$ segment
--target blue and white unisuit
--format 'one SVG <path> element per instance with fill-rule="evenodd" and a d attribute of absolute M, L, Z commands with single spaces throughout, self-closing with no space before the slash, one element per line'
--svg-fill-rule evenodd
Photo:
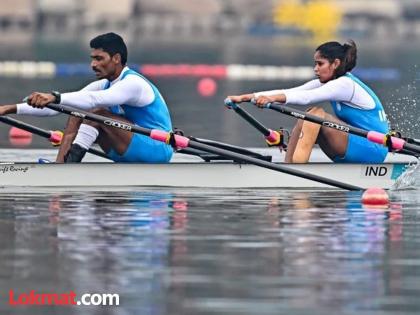
<path fill-rule="evenodd" d="M 287 100 L 287 104 L 306 105 L 328 101 L 330 102 L 337 117 L 344 122 L 352 126 L 371 131 L 375 131 L 385 133 L 389 133 L 389 124 L 383 107 L 379 99 L 373 91 L 364 83 L 359 79 L 350 73 L 346 73 L 345 75 L 324 84 L 317 80 L 312 80 L 301 86 L 290 89 L 259 92 L 256 96 L 263 95 L 268 95 L 285 94 Z M 334 162 L 363 163 L 381 163 L 384 161 L 388 151 L 386 147 L 371 142 L 365 138 L 349 133 L 347 150 L 344 156 L 335 158 Z"/>
<path fill-rule="evenodd" d="M 356 77 L 348 72 L 346 76 L 351 79 L 360 86 L 371 96 L 375 103 L 374 109 L 364 110 L 357 109 L 343 102 L 332 101 L 331 104 L 337 117 L 341 120 L 349 124 L 349 125 L 370 131 L 377 131 L 385 134 L 389 132 L 389 124 L 383 107 L 378 97 L 369 87 Z M 348 139 L 348 144 L 345 156 L 342 158 L 339 157 L 335 158 L 335 162 L 359 162 L 382 163 L 385 159 L 388 152 L 387 148 L 381 145 L 372 142 L 365 138 L 350 133 Z"/>
<path fill-rule="evenodd" d="M 166 103 L 159 91 L 154 85 L 138 73 L 126 67 L 125 67 L 118 78 L 111 82 L 105 79 L 92 82 L 80 91 L 61 94 L 61 104 L 70 106 L 87 111 L 97 108 L 107 108 L 115 114 L 121 115 L 133 123 L 139 126 L 150 129 L 158 129 L 166 131 L 170 131 L 172 127 L 170 116 Z M 164 143 L 149 138 L 149 137 L 134 133 L 131 142 L 124 154 L 120 155 L 112 149 L 109 153 L 109 157 L 118 162 L 134 162 L 163 163 L 167 162 L 171 159 L 173 152 L 172 148 Z M 25 103 L 17 104 L 17 113 L 41 116 L 49 116 L 58 114 L 58 112 L 45 108 L 41 109 L 33 108 Z"/>
<path fill-rule="evenodd" d="M 168 109 L 164 100 L 157 88 L 145 78 L 133 70 L 130 69 L 122 73 L 121 81 L 129 75 L 139 76 L 151 86 L 154 96 L 154 100 L 148 105 L 140 107 L 136 107 L 128 105 L 115 105 L 110 108 L 111 112 L 121 115 L 137 125 L 149 129 L 156 129 L 168 131 L 172 131 L 172 125 Z M 108 155 L 111 159 L 117 162 L 147 162 L 151 163 L 156 162 L 167 162 L 172 158 L 173 150 L 170 146 L 158 141 L 154 140 L 144 135 L 136 134 L 133 135 L 130 145 L 122 156 L 111 149 Z M 111 82 L 108 81 L 105 87 L 106 90 L 110 87 Z"/>

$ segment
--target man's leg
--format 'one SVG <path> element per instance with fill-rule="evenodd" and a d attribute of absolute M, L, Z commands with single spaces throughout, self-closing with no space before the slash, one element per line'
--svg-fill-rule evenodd
<path fill-rule="evenodd" d="M 106 153 L 112 149 L 120 155 L 124 154 L 131 142 L 133 136 L 132 132 L 127 131 L 88 120 L 84 120 L 80 126 L 79 131 L 72 144 L 65 162 L 73 163 L 76 162 L 80 162 L 83 158 L 86 152 L 93 144 L 96 141 Z M 97 109 L 91 112 L 123 122 L 132 123 L 130 121 L 118 115 L 112 113 L 105 109 Z"/>
<path fill-rule="evenodd" d="M 65 159 L 65 157 L 69 150 L 78 132 L 78 130 L 82 122 L 82 120 L 83 119 L 71 116 L 68 119 L 67 123 L 59 150 L 56 158 L 56 162 L 59 163 L 63 163 Z"/>

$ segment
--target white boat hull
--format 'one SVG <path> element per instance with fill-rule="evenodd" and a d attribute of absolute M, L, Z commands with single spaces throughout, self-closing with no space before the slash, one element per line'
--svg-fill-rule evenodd
<path fill-rule="evenodd" d="M 104 163 L 56 164 L 15 163 L 0 164 L 0 187 L 102 187 L 109 186 L 120 187 L 143 186 L 186 187 L 229 188 L 335 188 L 318 182 L 248 164 L 240 164 L 229 162 L 177 162 L 166 164 L 126 164 Z M 309 164 L 282 164 L 282 165 L 308 173 L 338 181 L 363 188 L 375 187 L 390 188 L 398 177 L 402 174 L 408 163 L 362 164 L 307 163 Z"/>

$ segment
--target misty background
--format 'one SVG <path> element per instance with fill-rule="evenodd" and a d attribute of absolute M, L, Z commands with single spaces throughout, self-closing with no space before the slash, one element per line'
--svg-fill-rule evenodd
<path fill-rule="evenodd" d="M 151 1 L 131 0 L 112 1 L 108 0 L 66 1 L 62 0 L 2 0 L 0 14 L 0 104 L 16 103 L 31 92 L 58 90 L 62 92 L 77 90 L 95 79 L 89 68 L 89 40 L 95 36 L 110 31 L 118 33 L 126 40 L 129 50 L 129 66 L 141 72 L 157 85 L 167 102 L 175 125 L 188 135 L 217 140 L 250 147 L 261 147 L 265 145 L 260 134 L 235 113 L 224 108 L 223 100 L 228 95 L 300 85 L 312 78 L 313 54 L 316 47 L 326 41 L 335 40 L 342 42 L 350 38 L 356 41 L 359 50 L 358 61 L 355 73 L 379 94 L 393 127 L 412 137 L 420 137 L 417 104 L 419 97 L 420 1 L 374 0 L 367 1 L 351 0 L 278 1 L 274 0 L 158 0 Z M 272 130 L 281 127 L 292 128 L 295 121 L 289 117 L 243 105 Z M 67 116 L 60 115 L 52 118 L 15 117 L 46 129 L 63 129 Z M 9 126 L 0 125 L 0 147 L 10 147 Z M 29 148 L 50 147 L 49 142 L 34 136 Z M 331 112 L 328 104 L 322 105 Z"/>

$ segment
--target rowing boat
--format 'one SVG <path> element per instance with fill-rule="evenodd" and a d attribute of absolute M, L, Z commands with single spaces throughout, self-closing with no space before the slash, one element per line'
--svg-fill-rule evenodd
<path fill-rule="evenodd" d="M 410 160 L 404 161 L 391 161 L 381 164 L 347 164 L 325 163 L 289 164 L 277 162 L 271 157 L 263 156 L 247 149 L 205 139 L 184 136 L 161 130 L 153 130 L 124 122 L 120 122 L 97 114 L 75 110 L 65 105 L 49 104 L 45 106 L 71 116 L 82 118 L 147 136 L 152 139 L 170 144 L 183 154 L 197 155 L 206 161 L 194 162 L 179 162 L 175 160 L 166 164 L 139 164 L 91 163 L 67 164 L 3 163 L 0 168 L 0 186 L 7 187 L 128 187 L 151 186 L 178 187 L 241 188 L 335 188 L 350 190 L 358 190 L 373 187 L 390 188 L 404 172 L 410 164 Z M 409 143 L 408 139 L 402 139 L 372 131 L 368 131 L 348 126 L 343 127 L 336 124 L 327 125 L 369 139 L 370 141 L 388 145 L 390 150 L 397 150 L 414 157 L 420 155 L 420 145 Z M 3 116 L 2 121 L 8 124 L 29 129 L 34 133 L 50 139 L 53 133 Z M 240 114 L 262 133 L 271 144 L 276 139 L 271 139 L 272 132 L 243 110 Z M 301 113 L 298 118 L 313 121 L 322 125 L 327 122 Z M 95 150 L 88 150 L 95 155 L 105 156 Z M 209 154 L 213 156 L 213 160 L 208 158 Z M 232 106 L 231 101 L 227 105 Z"/>
<path fill-rule="evenodd" d="M 204 162 L 175 162 L 165 164 L 150 164 L 128 163 L 122 164 L 97 162 L 73 164 L 4 163 L 0 164 L 0 186 L 5 187 L 103 187 L 107 186 L 122 187 L 144 186 L 218 188 L 335 188 L 316 181 L 306 179 L 249 164 L 224 161 Z M 337 164 L 326 162 L 314 162 L 305 164 L 286 164 L 289 168 L 320 176 L 326 175 L 335 180 L 364 188 L 373 187 L 391 188 L 397 178 L 402 174 L 409 164 L 408 162 L 398 162 L 379 164 Z"/>

